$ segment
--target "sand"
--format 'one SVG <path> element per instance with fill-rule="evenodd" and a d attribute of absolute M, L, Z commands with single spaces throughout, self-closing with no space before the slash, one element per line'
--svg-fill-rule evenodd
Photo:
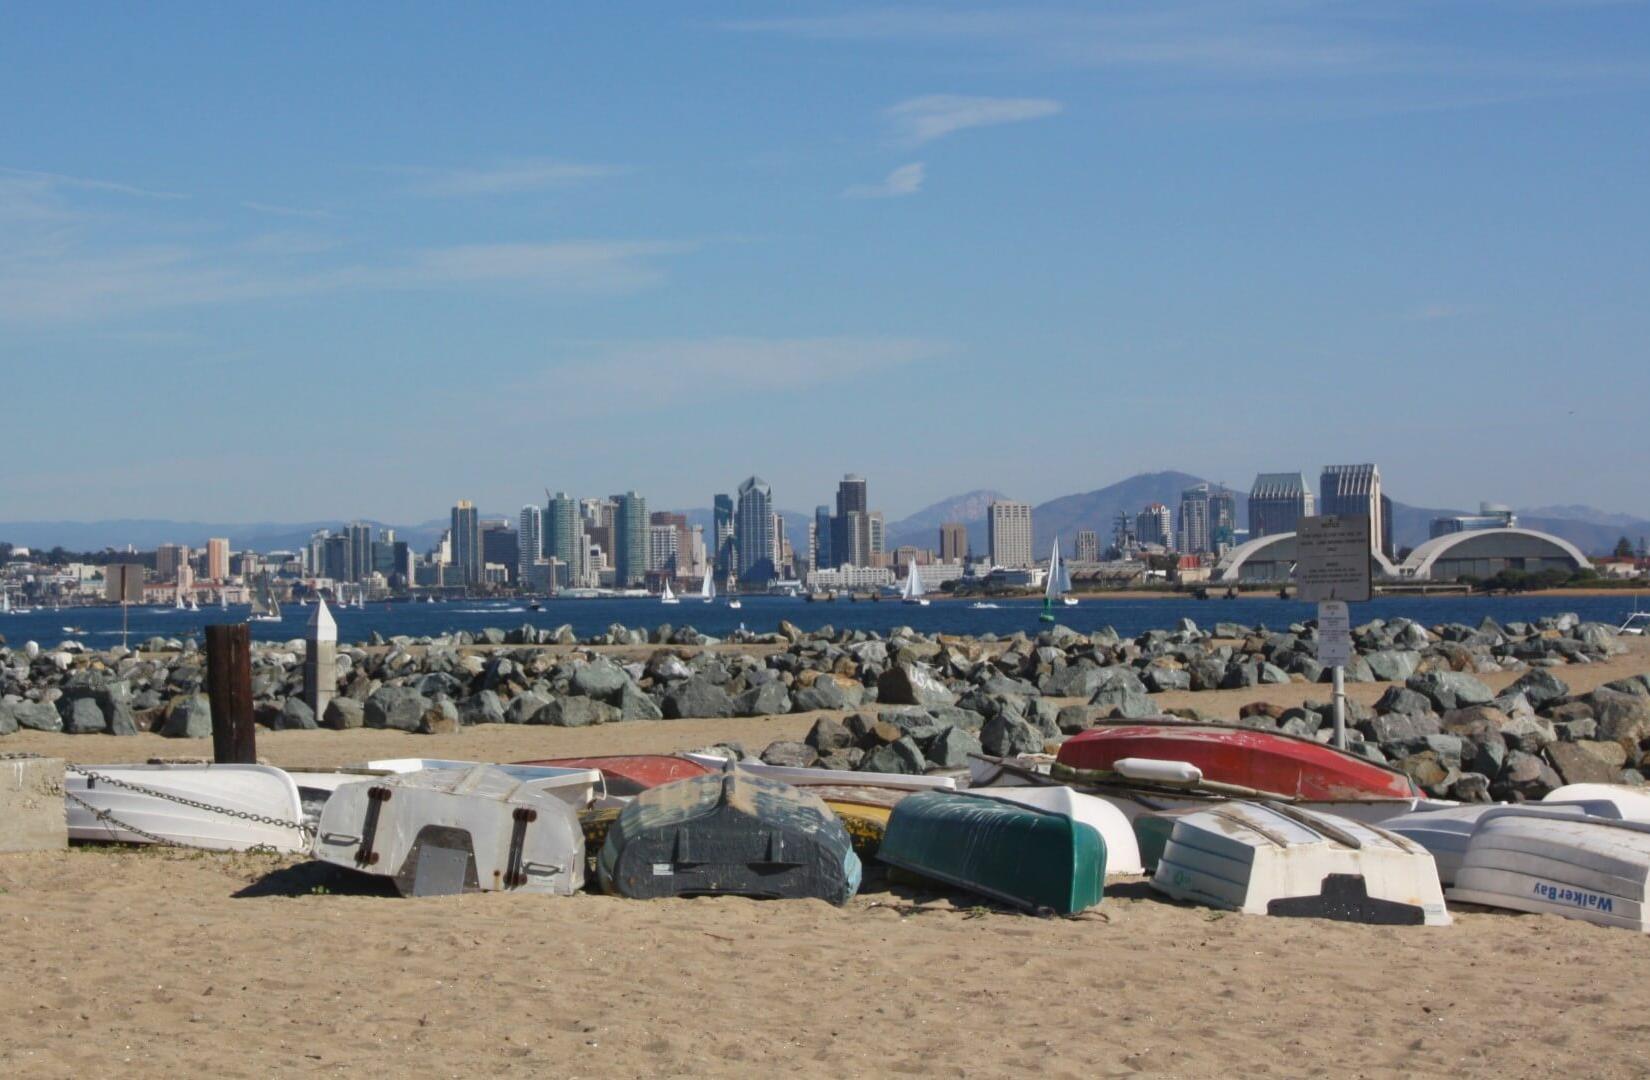
<path fill-rule="evenodd" d="M 0 1076 L 355 1074 L 637 1076 L 677 1075 L 934 1076 L 1640 1076 L 1650 1072 L 1642 1051 L 1650 989 L 1638 976 L 1650 959 L 1645 937 L 1553 917 L 1460 910 L 1453 928 L 1376 928 L 1327 922 L 1227 915 L 1157 900 L 1140 879 L 1113 879 L 1102 907 L 1074 919 L 1036 919 L 878 883 L 846 906 L 721 900 L 633 902 L 592 895 L 561 899 L 497 894 L 418 900 L 383 895 L 345 873 L 300 860 L 153 849 L 82 848 L 60 853 L 0 856 Z M 810 717 L 638 723 L 591 729 L 495 728 L 436 738 L 370 731 L 260 733 L 260 753 L 280 764 L 333 764 L 387 754 L 492 758 L 683 748 L 731 737 L 753 747 L 806 730 Z M 2 750 L 65 754 L 83 763 L 209 752 L 209 746 L 148 737 L 49 736 L 28 732 L 6 738 Z M 1221 712 L 1260 698 L 1287 703 L 1324 689 L 1291 686 L 1163 697 Z M 1644 642 L 1630 657 L 1560 672 L 1578 690 L 1650 667 Z M 1372 701 L 1382 686 L 1353 686 L 1355 695 Z"/>

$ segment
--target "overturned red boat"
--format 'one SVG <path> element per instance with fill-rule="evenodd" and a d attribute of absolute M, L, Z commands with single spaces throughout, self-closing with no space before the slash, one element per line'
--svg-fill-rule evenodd
<path fill-rule="evenodd" d="M 514 764 L 600 770 L 604 778 L 607 795 L 633 796 L 645 790 L 678 780 L 708 774 L 713 769 L 687 758 L 664 754 L 638 754 L 558 758 L 518 762 Z"/>
<path fill-rule="evenodd" d="M 1117 762 L 1127 759 L 1185 763 L 1200 771 L 1202 779 L 1189 785 L 1195 790 L 1319 803 L 1413 800 L 1418 793 L 1409 777 L 1402 772 L 1309 739 L 1274 732 L 1212 724 L 1164 721 L 1107 723 L 1074 736 L 1061 746 L 1052 773 L 1056 778 L 1076 783 L 1138 785 L 1117 769 Z"/>

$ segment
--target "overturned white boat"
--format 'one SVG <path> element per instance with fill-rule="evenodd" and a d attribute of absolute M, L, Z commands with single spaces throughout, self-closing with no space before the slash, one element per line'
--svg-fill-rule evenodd
<path fill-rule="evenodd" d="M 1567 790 L 1577 797 L 1568 801 L 1531 803 L 1518 805 L 1489 803 L 1456 805 L 1419 811 L 1383 822 L 1383 827 L 1423 845 L 1433 856 L 1442 885 L 1448 888 L 1454 884 L 1475 830 L 1487 816 L 1512 811 L 1538 812 L 1547 816 L 1577 818 L 1595 817 L 1623 821 L 1634 808 L 1630 802 L 1607 797 L 1584 799 L 1585 789 L 1606 785 L 1571 785 Z"/>
<path fill-rule="evenodd" d="M 849 771 L 815 768 L 771 765 L 753 760 L 738 762 L 739 768 L 752 775 L 778 780 L 798 787 L 821 786 L 840 786 L 873 787 L 907 791 L 938 790 L 953 791 L 958 789 L 957 781 L 949 776 Z M 716 770 L 723 769 L 728 758 L 722 754 L 690 752 L 678 755 Z"/>
<path fill-rule="evenodd" d="M 462 771 L 483 764 L 535 789 L 558 798 L 577 811 L 590 807 L 604 791 L 604 777 L 599 769 L 510 764 L 497 764 L 451 759 L 399 758 L 370 760 L 357 767 L 372 773 L 406 774 L 431 769 Z"/>
<path fill-rule="evenodd" d="M 1105 868 L 1107 874 L 1142 874 L 1144 870 L 1135 832 L 1128 817 L 1116 806 L 1104 799 L 1078 792 L 1067 786 L 1004 786 L 971 788 L 968 793 L 1055 813 L 1091 827 L 1101 836 L 1105 846 Z"/>
<path fill-rule="evenodd" d="M 1370 824 L 1278 803 L 1233 801 L 1178 817 L 1150 884 L 1172 898 L 1253 914 L 1306 917 L 1391 925 L 1450 925 L 1432 856 L 1420 845 Z"/>
<path fill-rule="evenodd" d="M 517 891 L 570 895 L 582 887 L 585 873 L 584 836 L 575 810 L 554 791 L 513 776 L 497 767 L 477 765 L 462 769 L 427 769 L 340 785 L 326 804 L 314 844 L 315 857 L 335 865 L 389 878 L 404 896 L 430 896 L 479 891 Z"/>
<path fill-rule="evenodd" d="M 1645 894 L 1650 877 L 1650 824 L 1597 817 L 1569 817 L 1559 808 L 1503 808 L 1483 815 L 1474 831 L 1448 896 L 1454 900 L 1526 912 L 1556 914 L 1601 925 L 1648 931 Z"/>
<path fill-rule="evenodd" d="M 310 845 L 296 785 L 287 772 L 270 766 L 231 764 L 156 764 L 69 766 L 64 782 L 69 838 L 95 842 L 164 843 L 217 850 L 242 850 L 265 847 L 287 852 L 306 852 Z"/>

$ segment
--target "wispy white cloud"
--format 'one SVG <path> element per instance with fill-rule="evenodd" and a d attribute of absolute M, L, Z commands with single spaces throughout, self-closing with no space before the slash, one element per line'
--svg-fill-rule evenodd
<path fill-rule="evenodd" d="M 0 166 L 0 175 L 32 184 L 39 189 L 67 189 L 104 192 L 145 199 L 178 200 L 190 198 L 189 194 L 149 189 L 120 182 L 78 177 L 43 171 L 29 170 Z"/>
<path fill-rule="evenodd" d="M 844 198 L 861 199 L 889 198 L 913 195 L 920 191 L 925 180 L 925 165 L 919 161 L 895 167 L 883 181 L 873 184 L 853 184 L 842 192 Z"/>
<path fill-rule="evenodd" d="M 558 403 L 567 411 L 658 409 L 734 394 L 802 392 L 840 381 L 885 373 L 893 369 L 942 357 L 952 350 L 948 343 L 922 338 L 890 336 L 838 336 L 799 338 L 727 336 L 709 338 L 595 342 L 567 350 L 567 356 L 516 395 L 540 408 L 544 402 Z M 622 384 L 623 395 L 614 392 Z"/>
<path fill-rule="evenodd" d="M 902 141 L 918 144 L 971 128 L 1020 122 L 1052 116 L 1061 112 L 1061 102 L 1044 98 L 1002 98 L 936 94 L 910 98 L 886 109 L 884 114 Z"/>
<path fill-rule="evenodd" d="M 248 200 L 240 203 L 243 208 L 259 213 L 277 216 L 317 220 L 329 219 L 333 216 L 329 211 L 288 206 Z"/>
<path fill-rule="evenodd" d="M 406 189 L 414 194 L 431 197 L 470 197 L 535 191 L 619 175 L 629 171 L 623 167 L 601 164 L 576 163 L 547 159 L 525 159 L 505 162 L 490 167 L 445 169 L 412 167 L 397 170 L 411 177 Z"/>
<path fill-rule="evenodd" d="M 85 322 L 151 310 L 245 302 L 346 291 L 410 291 L 444 289 L 505 289 L 571 295 L 613 295 L 643 289 L 662 280 L 661 257 L 689 249 L 686 245 L 631 242 L 574 242 L 464 245 L 423 249 L 371 263 L 319 265 L 310 260 L 274 257 L 284 253 L 162 245 L 138 246 L 85 252 L 55 244 L 0 253 L 0 320 L 19 322 Z"/>

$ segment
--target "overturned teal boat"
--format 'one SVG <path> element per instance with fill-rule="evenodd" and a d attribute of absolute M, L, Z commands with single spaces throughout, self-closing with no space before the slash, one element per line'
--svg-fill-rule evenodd
<path fill-rule="evenodd" d="M 912 794 L 901 800 L 892 812 L 877 855 L 880 862 L 1029 911 L 1071 915 L 1101 902 L 1106 865 L 1106 846 L 1096 829 L 1061 814 L 966 793 L 930 791 Z"/>
<path fill-rule="evenodd" d="M 732 765 L 726 771 L 676 781 L 641 792 L 609 828 L 597 865 L 603 891 L 636 899 L 720 895 L 735 895 L 759 898 L 815 898 L 842 905 L 858 891 L 862 865 L 840 820 L 819 797 L 782 782 L 752 775 Z"/>

